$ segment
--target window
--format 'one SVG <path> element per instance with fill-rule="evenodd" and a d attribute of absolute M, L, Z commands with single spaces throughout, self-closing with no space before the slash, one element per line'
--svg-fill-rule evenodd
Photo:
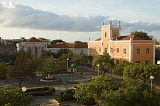
<path fill-rule="evenodd" d="M 114 37 L 116 37 L 116 32 L 114 32 Z"/>
<path fill-rule="evenodd" d="M 35 53 L 39 52 L 38 51 L 37 47 L 35 47 Z"/>
<path fill-rule="evenodd" d="M 31 52 L 31 47 L 29 47 L 29 52 Z"/>
<path fill-rule="evenodd" d="M 116 64 L 120 63 L 119 62 L 119 60 L 116 60 Z"/>
<path fill-rule="evenodd" d="M 90 49 L 90 52 L 92 52 L 92 46 Z"/>
<path fill-rule="evenodd" d="M 110 53 L 113 53 L 113 49 L 112 47 Z"/>
<path fill-rule="evenodd" d="M 149 54 L 149 48 L 146 48 L 146 54 Z"/>
<path fill-rule="evenodd" d="M 140 54 L 140 49 L 137 49 L 137 54 Z"/>
<path fill-rule="evenodd" d="M 42 46 L 41 48 L 41 52 L 43 52 L 44 51 Z"/>
<path fill-rule="evenodd" d="M 105 48 L 105 52 L 107 52 L 107 48 Z"/>
<path fill-rule="evenodd" d="M 101 52 L 101 47 L 99 47 L 99 52 Z"/>
<path fill-rule="evenodd" d="M 119 53 L 119 48 L 116 49 L 117 53 Z"/>
<path fill-rule="evenodd" d="M 107 33 L 105 31 L 105 37 L 107 37 Z"/>
<path fill-rule="evenodd" d="M 136 63 L 140 64 L 140 61 L 136 61 Z"/>
<path fill-rule="evenodd" d="M 149 63 L 149 61 L 145 61 L 145 63 Z"/>
<path fill-rule="evenodd" d="M 126 48 L 123 49 L 123 54 L 126 54 Z"/>
<path fill-rule="evenodd" d="M 94 51 L 96 52 L 96 47 L 94 47 Z"/>

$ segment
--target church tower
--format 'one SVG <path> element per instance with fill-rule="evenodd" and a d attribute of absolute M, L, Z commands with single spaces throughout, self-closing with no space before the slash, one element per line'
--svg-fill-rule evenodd
<path fill-rule="evenodd" d="M 101 44 L 102 48 L 102 52 L 107 52 L 108 53 L 109 52 L 108 45 L 109 40 L 114 40 L 118 39 L 118 38 L 120 35 L 120 27 L 121 29 L 120 25 L 120 21 L 119 20 L 118 25 L 114 25 L 113 26 L 112 21 L 110 21 L 109 25 L 104 25 L 104 21 L 102 24 L 101 31 L 102 37 L 101 35 L 102 46 Z"/>

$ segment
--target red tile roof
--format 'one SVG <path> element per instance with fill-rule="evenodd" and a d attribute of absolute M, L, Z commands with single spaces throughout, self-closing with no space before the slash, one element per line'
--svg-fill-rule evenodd
<path fill-rule="evenodd" d="M 31 37 L 30 39 L 25 42 L 41 42 L 41 41 L 34 37 Z"/>
<path fill-rule="evenodd" d="M 51 44 L 53 45 L 48 45 L 48 48 L 67 48 L 69 47 L 65 44 Z"/>
<path fill-rule="evenodd" d="M 48 45 L 48 48 L 88 48 L 88 46 L 87 42 L 74 42 L 76 43 L 66 44 L 56 44 Z"/>
<path fill-rule="evenodd" d="M 87 42 L 76 42 L 74 48 L 88 48 L 88 46 Z"/>
<path fill-rule="evenodd" d="M 102 39 L 100 38 L 99 38 L 94 41 L 100 41 Z"/>
<path fill-rule="evenodd" d="M 17 49 L 16 45 L 0 45 L 0 49 Z"/>
<path fill-rule="evenodd" d="M 145 40 L 135 35 L 129 35 L 127 36 L 121 36 L 117 39 L 120 40 L 130 40 L 130 38 L 133 40 Z"/>

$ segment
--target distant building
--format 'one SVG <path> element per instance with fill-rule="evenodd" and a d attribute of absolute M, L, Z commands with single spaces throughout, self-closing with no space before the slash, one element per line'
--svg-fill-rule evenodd
<path fill-rule="evenodd" d="M 120 61 L 118 60 L 128 61 L 133 63 L 150 62 L 154 64 L 155 62 L 155 44 L 153 40 L 145 40 L 138 37 L 134 35 L 122 36 L 120 36 L 120 30 L 121 28 L 120 23 L 119 21 L 118 25 L 113 25 L 111 21 L 109 25 L 104 25 L 104 23 L 102 24 L 101 31 L 101 38 L 98 39 L 94 41 L 90 41 L 88 42 L 88 46 L 89 50 L 88 55 L 94 56 L 97 55 L 102 55 L 104 51 L 105 52 L 110 54 L 111 58 L 114 58 L 115 63 L 117 63 Z"/>
<path fill-rule="evenodd" d="M 10 56 L 18 52 L 17 51 L 16 45 L 0 45 L 0 53 L 2 57 L 1 56 L 1 61 L 3 61 L 7 63 L 11 61 L 11 57 Z"/>
<path fill-rule="evenodd" d="M 45 51 L 46 51 L 47 45 L 47 41 L 42 41 L 34 37 L 31 37 L 31 38 L 27 40 L 16 44 L 17 48 L 17 51 L 22 51 L 20 50 L 28 51 L 32 53 L 32 55 L 37 55 L 38 56 L 42 54 L 44 50 Z"/>
<path fill-rule="evenodd" d="M 70 50 L 75 54 L 80 55 L 81 54 L 88 55 L 88 46 L 87 42 L 75 42 L 73 43 L 68 43 L 70 44 L 66 43 L 60 43 L 48 45 L 47 50 L 48 51 L 50 51 L 54 53 L 58 53 L 58 51 L 62 49 L 66 49 Z"/>

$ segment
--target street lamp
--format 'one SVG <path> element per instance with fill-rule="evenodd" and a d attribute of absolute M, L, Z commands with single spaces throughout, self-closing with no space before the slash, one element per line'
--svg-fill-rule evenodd
<path fill-rule="evenodd" d="M 151 82 L 151 90 L 152 92 L 153 84 L 154 76 L 150 76 Z"/>
<path fill-rule="evenodd" d="M 67 73 L 68 71 L 68 64 L 69 58 L 67 58 Z"/>
<path fill-rule="evenodd" d="M 99 75 L 99 69 L 100 65 L 98 64 L 97 63 L 98 71 L 98 77 Z"/>
<path fill-rule="evenodd" d="M 22 87 L 22 91 L 25 92 L 27 91 L 27 88 L 26 87 Z"/>

